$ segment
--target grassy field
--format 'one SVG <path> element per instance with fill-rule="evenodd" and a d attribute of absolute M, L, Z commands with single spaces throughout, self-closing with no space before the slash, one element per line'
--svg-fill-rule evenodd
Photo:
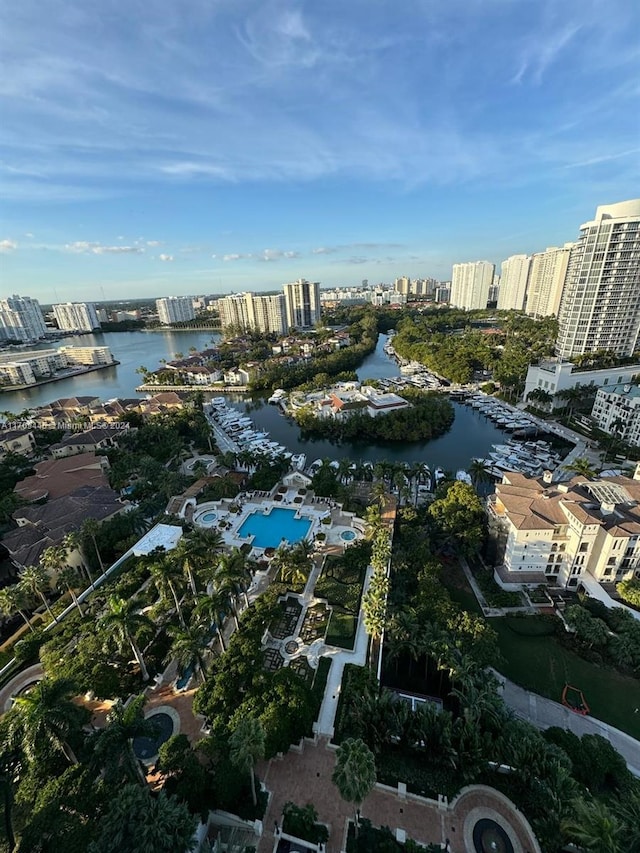
<path fill-rule="evenodd" d="M 547 623 L 534 617 L 525 620 L 512 617 L 503 617 L 488 620 L 498 635 L 500 650 L 504 660 L 497 668 L 515 683 L 560 703 L 563 687 L 568 683 L 582 690 L 593 716 L 640 740 L 640 710 L 635 714 L 635 709 L 640 707 L 640 680 L 620 674 L 610 668 L 598 666 L 585 660 L 570 650 L 563 647 L 549 631 Z M 479 614 L 480 608 L 461 568 L 455 564 L 445 566 L 442 579 L 453 600 L 466 610 Z"/>
<path fill-rule="evenodd" d="M 640 711 L 635 712 L 640 706 L 640 681 L 620 674 L 613 670 L 590 663 L 559 644 L 553 635 L 535 634 L 532 630 L 538 626 L 543 630 L 544 623 L 535 617 L 513 620 L 510 616 L 488 620 L 498 635 L 500 648 L 505 661 L 499 668 L 503 674 L 518 684 L 560 703 L 563 687 L 568 683 L 582 690 L 593 716 L 640 740 Z M 522 622 L 529 623 L 532 631 L 528 636 L 522 633 Z"/>

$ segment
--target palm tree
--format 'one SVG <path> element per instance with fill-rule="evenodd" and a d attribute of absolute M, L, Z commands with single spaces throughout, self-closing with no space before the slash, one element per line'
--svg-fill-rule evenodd
<path fill-rule="evenodd" d="M 83 617 L 84 615 L 76 594 L 76 590 L 80 585 L 79 583 L 80 577 L 77 569 L 67 565 L 62 568 L 58 575 L 56 583 L 58 589 L 61 591 L 67 590 L 70 594 L 73 602 Z"/>
<path fill-rule="evenodd" d="M 242 772 L 249 773 L 251 782 L 251 790 L 253 805 L 257 806 L 257 799 L 255 787 L 255 775 L 254 771 L 255 763 L 264 757 L 265 745 L 265 735 L 263 727 L 259 720 L 252 717 L 244 717 L 233 731 L 230 738 L 230 757 L 233 764 Z"/>
<path fill-rule="evenodd" d="M 569 465 L 565 466 L 566 470 L 571 471 L 579 475 L 585 476 L 586 478 L 591 479 L 596 476 L 596 471 L 594 466 L 587 458 L 582 457 L 574 460 Z"/>
<path fill-rule="evenodd" d="M 194 836 L 197 820 L 190 813 L 186 804 L 178 801 L 174 796 L 167 797 L 163 790 L 156 797 L 149 790 L 138 785 L 126 785 L 112 798 L 107 812 L 100 820 L 98 838 L 88 846 L 88 853 L 107 853 L 111 851 L 144 851 L 148 853 L 174 853 L 178 851 L 192 851 L 194 847 Z"/>
<path fill-rule="evenodd" d="M 225 581 L 235 587 L 238 592 L 242 593 L 245 603 L 245 607 L 249 606 L 247 591 L 253 575 L 252 566 L 253 564 L 240 548 L 235 547 L 228 553 L 224 554 L 220 557 L 212 579 L 214 584 L 217 585 Z"/>
<path fill-rule="evenodd" d="M 82 546 L 81 537 L 79 533 L 75 531 L 73 531 L 66 534 L 62 541 L 61 545 L 66 549 L 68 555 L 76 550 L 80 550 Z M 83 554 L 83 560 L 82 567 L 88 579 L 89 584 L 93 584 L 93 579 L 88 567 L 86 564 L 87 562 Z"/>
<path fill-rule="evenodd" d="M 156 559 L 150 564 L 150 571 L 152 579 L 160 595 L 165 597 L 168 591 L 173 600 L 178 617 L 183 628 L 186 624 L 178 595 L 175 586 L 175 582 L 183 576 L 181 568 L 172 555 L 162 554 L 153 555 Z"/>
<path fill-rule="evenodd" d="M 91 540 L 94 547 L 102 575 L 105 573 L 105 567 L 97 543 L 96 536 L 100 526 L 100 524 L 94 519 L 89 518 L 85 520 L 81 528 L 81 537 L 88 536 Z"/>
<path fill-rule="evenodd" d="M 343 800 L 354 804 L 355 814 L 355 829 L 357 834 L 358 830 L 360 805 L 373 788 L 376 782 L 376 772 L 374 755 L 362 740 L 349 738 L 343 741 L 338 748 L 336 754 L 336 764 L 332 776 L 332 780 L 337 787 Z"/>
<path fill-rule="evenodd" d="M 108 612 L 101 617 L 98 624 L 106 633 L 112 635 L 121 651 L 129 645 L 139 666 L 143 680 L 148 682 L 149 676 L 140 648 L 137 643 L 137 638 L 141 631 L 147 628 L 154 628 L 149 618 L 137 612 L 135 600 L 125 600 L 112 595 L 108 601 Z"/>
<path fill-rule="evenodd" d="M 346 483 L 352 475 L 351 466 L 351 462 L 348 458 L 344 457 L 339 462 L 337 472 L 341 483 Z"/>
<path fill-rule="evenodd" d="M 93 758 L 97 765 L 102 768 L 106 782 L 119 785 L 123 782 L 135 782 L 146 787 L 146 775 L 140 762 L 133 749 L 133 742 L 136 737 L 153 737 L 158 730 L 151 720 L 144 718 L 143 709 L 146 699 L 145 694 L 139 694 L 125 707 L 119 699 L 111 709 L 107 717 L 107 726 L 96 734 Z"/>
<path fill-rule="evenodd" d="M 67 564 L 68 549 L 64 544 L 64 539 L 62 544 L 55 546 L 50 546 L 43 551 L 39 561 L 41 566 L 48 572 L 55 573 L 59 573 Z"/>
<path fill-rule="evenodd" d="M 171 626 L 168 630 L 173 639 L 170 652 L 168 657 L 175 658 L 182 673 L 190 669 L 199 672 L 204 683 L 206 668 L 204 661 L 204 650 L 209 638 L 208 631 L 204 626 L 192 625 L 188 627 Z"/>
<path fill-rule="evenodd" d="M 27 615 L 26 610 L 30 603 L 30 597 L 25 588 L 19 583 L 0 589 L 0 612 L 9 617 L 13 616 L 15 613 L 19 613 L 30 630 L 34 633 L 34 629 Z"/>
<path fill-rule="evenodd" d="M 194 599 L 198 593 L 196 581 L 197 575 L 212 565 L 213 561 L 213 556 L 222 550 L 223 542 L 221 534 L 216 530 L 197 528 L 181 539 L 174 552 L 175 558 L 181 565 L 184 572 L 188 579 Z"/>
<path fill-rule="evenodd" d="M 617 818 L 612 814 L 607 805 L 598 800 L 585 801 L 581 799 L 577 799 L 572 802 L 573 810 L 572 817 L 562 822 L 562 829 L 578 847 L 590 853 L 623 853 L 623 849 L 620 845 L 623 828 Z"/>
<path fill-rule="evenodd" d="M 548 391 L 544 389 L 540 388 L 535 388 L 527 394 L 527 401 L 532 400 L 536 402 L 540 403 L 545 406 L 549 405 L 553 400 L 553 395 Z"/>
<path fill-rule="evenodd" d="M 222 652 L 226 652 L 223 631 L 226 616 L 231 612 L 228 598 L 226 594 L 214 591 L 212 595 L 205 594 L 198 597 L 193 613 L 197 624 L 204 627 L 208 630 L 211 626 L 215 626 L 220 642 Z"/>
<path fill-rule="evenodd" d="M 468 468 L 468 472 L 471 477 L 472 482 L 477 491 L 479 484 L 490 482 L 489 466 L 482 459 L 473 459 Z"/>
<path fill-rule="evenodd" d="M 45 594 L 50 588 L 50 579 L 46 570 L 41 566 L 32 565 L 23 568 L 19 575 L 19 582 L 30 595 L 37 596 L 41 599 L 52 621 L 56 620 L 50 608 Z"/>
<path fill-rule="evenodd" d="M 31 762 L 37 761 L 44 751 L 52 749 L 63 754 L 71 764 L 77 764 L 78 760 L 68 742 L 70 736 L 78 736 L 90 717 L 90 713 L 84 708 L 74 703 L 72 699 L 76 692 L 73 682 L 67 679 L 50 680 L 43 679 L 25 695 L 16 697 L 12 708 L 9 713 L 9 739 L 15 743 L 19 742 L 26 757 Z"/>

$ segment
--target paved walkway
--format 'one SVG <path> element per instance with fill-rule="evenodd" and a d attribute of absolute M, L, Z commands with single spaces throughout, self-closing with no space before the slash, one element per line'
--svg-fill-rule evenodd
<path fill-rule="evenodd" d="M 581 716 L 559 703 L 526 690 L 495 672 L 502 686 L 501 693 L 506 704 L 520 717 L 529 721 L 538 728 L 543 730 L 552 726 L 556 726 L 571 731 L 579 737 L 585 734 L 597 734 L 608 740 L 612 745 L 624 758 L 629 768 L 636 776 L 640 776 L 640 742 L 630 736 L 607 724 L 590 716 Z"/>
<path fill-rule="evenodd" d="M 490 816 L 507 826 L 517 852 L 539 853 L 539 849 L 528 825 L 512 804 L 498 792 L 484 786 L 474 786 L 463 790 L 450 807 L 445 800 L 439 803 L 401 792 L 381 785 L 377 785 L 361 806 L 361 815 L 377 826 L 389 826 L 392 831 L 404 830 L 407 837 L 422 843 L 444 843 L 448 838 L 451 853 L 469 853 L 470 829 L 479 817 Z M 338 853 L 343 850 L 347 821 L 353 817 L 353 808 L 341 799 L 331 778 L 335 764 L 336 750 L 322 738 L 315 744 L 306 740 L 301 749 L 292 750 L 280 759 L 272 759 L 257 766 L 258 775 L 272 795 L 264 819 L 264 833 L 258 844 L 258 853 L 272 853 L 275 839 L 274 832 L 276 824 L 281 825 L 283 805 L 289 801 L 301 806 L 311 802 L 317 810 L 319 821 L 329 826 L 330 837 L 326 847 L 327 853 Z"/>
<path fill-rule="evenodd" d="M 3 687 L 0 691 L 0 716 L 11 708 L 13 697 L 18 694 L 27 686 L 41 680 L 45 676 L 41 664 L 36 664 L 20 672 Z"/>

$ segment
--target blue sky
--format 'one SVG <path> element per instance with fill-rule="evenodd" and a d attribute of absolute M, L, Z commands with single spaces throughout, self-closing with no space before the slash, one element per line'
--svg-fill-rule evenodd
<path fill-rule="evenodd" d="M 280 0 L 5 0 L 0 38 L 0 293 L 18 292 L 51 301 L 271 289 L 302 276 L 330 285 L 388 281 L 402 274 L 449 279 L 452 262 L 485 258 L 498 263 L 513 252 L 532 252 L 576 238 L 579 225 L 592 217 L 597 205 L 640 196 L 640 2 L 628 0 Z"/>

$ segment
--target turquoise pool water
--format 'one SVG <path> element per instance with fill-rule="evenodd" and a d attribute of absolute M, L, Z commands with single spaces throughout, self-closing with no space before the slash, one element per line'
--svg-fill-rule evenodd
<path fill-rule="evenodd" d="M 208 511 L 201 516 L 199 520 L 206 523 L 212 522 L 217 519 L 217 512 Z"/>
<path fill-rule="evenodd" d="M 345 541 L 353 541 L 356 537 L 355 531 L 347 530 L 343 531 L 340 535 L 341 539 Z"/>
<path fill-rule="evenodd" d="M 254 536 L 253 545 L 259 548 L 277 548 L 281 543 L 282 539 L 286 539 L 288 543 L 293 544 L 303 539 L 309 531 L 311 526 L 311 520 L 304 518 L 296 518 L 296 510 L 273 507 L 268 514 L 253 512 L 245 519 L 238 531 L 239 537 Z"/>

